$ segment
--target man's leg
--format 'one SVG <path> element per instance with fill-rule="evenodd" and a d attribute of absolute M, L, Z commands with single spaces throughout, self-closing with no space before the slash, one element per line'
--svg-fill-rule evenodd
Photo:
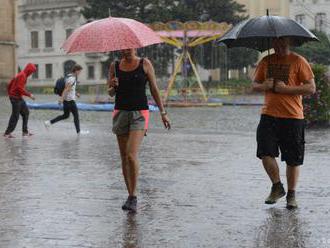
<path fill-rule="evenodd" d="M 273 184 L 275 184 L 281 181 L 280 178 L 280 174 L 278 165 L 276 160 L 274 157 L 266 156 L 262 158 L 262 161 L 264 168 Z"/>
<path fill-rule="evenodd" d="M 25 101 L 23 100 L 22 99 L 21 110 L 20 108 L 20 113 L 22 117 L 23 122 L 22 123 L 22 130 L 23 134 L 27 134 L 29 133 L 28 128 L 29 111 L 28 107 L 27 106 Z"/>
<path fill-rule="evenodd" d="M 19 120 L 20 106 L 21 105 L 20 100 L 12 99 L 11 100 L 12 108 L 12 112 L 11 116 L 9 120 L 8 126 L 6 130 L 5 135 L 9 135 L 15 130 L 18 120 Z"/>
<path fill-rule="evenodd" d="M 79 114 L 77 106 L 74 100 L 73 102 L 72 100 L 70 108 L 72 114 L 73 114 L 75 127 L 76 129 L 76 131 L 79 135 L 80 131 L 80 127 Z"/>
<path fill-rule="evenodd" d="M 298 207 L 296 200 L 295 194 L 298 182 L 300 169 L 300 165 L 302 165 L 304 161 L 305 145 L 305 121 L 297 119 L 286 119 L 281 122 L 281 126 L 280 133 L 281 134 L 280 141 L 280 148 L 282 155 L 282 161 L 286 161 L 287 167 L 286 171 L 288 190 L 287 197 L 287 209 L 294 209 Z"/>
<path fill-rule="evenodd" d="M 286 172 L 287 176 L 287 180 L 288 190 L 295 191 L 297 186 L 300 172 L 300 167 L 298 166 L 287 165 L 287 169 Z"/>
<path fill-rule="evenodd" d="M 258 126 L 257 133 L 257 141 L 258 145 L 257 152 L 257 157 L 261 159 L 265 170 L 267 173 L 272 183 L 271 191 L 269 195 L 264 202 L 267 204 L 274 204 L 279 199 L 285 195 L 285 191 L 282 184 L 280 179 L 279 168 L 277 162 L 275 158 L 279 155 L 278 144 L 277 120 L 273 117 L 263 115 Z"/>
<path fill-rule="evenodd" d="M 286 199 L 287 199 L 287 206 L 285 206 L 289 209 L 294 209 L 298 207 L 298 206 L 295 195 L 297 185 L 299 177 L 300 167 L 301 166 L 287 165 L 287 172 L 286 170 L 287 175 L 287 179 L 288 191 Z"/>
<path fill-rule="evenodd" d="M 285 191 L 281 182 L 279 172 L 279 168 L 276 159 L 273 157 L 266 156 L 262 158 L 263 165 L 269 177 L 273 184 L 272 187 L 270 194 L 266 199 L 265 202 L 267 204 L 274 204 L 278 201 L 277 200 L 284 196 L 285 196 Z"/>

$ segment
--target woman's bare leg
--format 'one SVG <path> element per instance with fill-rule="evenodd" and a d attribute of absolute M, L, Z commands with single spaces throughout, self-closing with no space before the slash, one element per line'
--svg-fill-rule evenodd
<path fill-rule="evenodd" d="M 126 156 L 127 154 L 128 168 L 128 183 L 130 187 L 129 188 L 129 196 L 136 196 L 137 180 L 138 180 L 139 170 L 138 154 L 140 146 L 142 142 L 145 132 L 144 130 L 133 130 L 135 131 L 130 131 L 128 138 Z"/>
<path fill-rule="evenodd" d="M 122 171 L 127 189 L 128 193 L 130 192 L 129 179 L 129 177 L 128 172 L 129 174 L 128 168 L 127 151 L 128 135 L 117 135 L 117 139 L 119 147 L 121 157 L 122 165 Z"/>

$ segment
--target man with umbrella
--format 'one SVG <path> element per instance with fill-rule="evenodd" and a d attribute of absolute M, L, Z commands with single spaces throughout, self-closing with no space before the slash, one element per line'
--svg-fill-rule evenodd
<path fill-rule="evenodd" d="M 245 47 L 255 49 L 259 51 L 264 51 L 268 50 L 268 56 L 262 59 L 258 65 L 254 76 L 253 87 L 254 90 L 265 94 L 265 99 L 260 121 L 257 131 L 257 157 L 261 159 L 264 167 L 273 184 L 270 194 L 265 201 L 266 204 L 273 204 L 286 194 L 280 178 L 278 165 L 275 158 L 279 156 L 279 150 L 281 153 L 281 160 L 286 162 L 287 166 L 287 181 L 288 185 L 287 202 L 287 209 L 297 208 L 297 203 L 295 197 L 295 192 L 297 185 L 299 174 L 299 166 L 303 164 L 305 147 L 304 132 L 305 124 L 303 111 L 302 96 L 315 93 L 315 87 L 314 76 L 311 68 L 307 61 L 301 56 L 290 51 L 290 46 L 299 46 L 305 42 L 318 40 L 312 33 L 293 20 L 285 17 L 275 16 L 269 16 L 267 10 L 267 15 L 244 21 L 236 26 L 222 37 L 219 41 L 225 43 L 229 48 L 234 47 Z M 274 47 L 275 53 L 270 55 L 269 49 Z"/>
<path fill-rule="evenodd" d="M 265 100 L 260 121 L 257 130 L 257 155 L 262 161 L 264 167 L 273 184 L 271 191 L 265 202 L 267 204 L 275 204 L 277 200 L 285 195 L 285 191 L 280 179 L 279 170 L 275 157 L 279 157 L 279 149 L 281 152 L 281 159 L 287 163 L 287 182 L 288 186 L 287 201 L 287 208 L 291 209 L 297 207 L 297 203 L 295 199 L 295 192 L 299 175 L 299 166 L 303 164 L 304 156 L 304 128 L 305 124 L 304 120 L 302 100 L 302 95 L 307 95 L 315 93 L 315 87 L 314 76 L 311 68 L 307 61 L 301 56 L 290 51 L 290 38 L 279 38 L 272 41 L 275 54 L 265 57 L 259 64 L 254 75 L 253 90 L 265 93 Z"/>

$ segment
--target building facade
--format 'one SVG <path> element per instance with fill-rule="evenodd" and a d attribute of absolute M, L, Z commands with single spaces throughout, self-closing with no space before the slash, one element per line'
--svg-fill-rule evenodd
<path fill-rule="evenodd" d="M 15 31 L 16 1 L 12 0 L 0 0 L 0 83 L 5 83 L 9 81 L 15 74 L 16 62 L 15 57 L 16 59 L 15 49 L 16 51 Z"/>
<path fill-rule="evenodd" d="M 330 35 L 330 0 L 290 0 L 290 17 L 298 22 L 307 28 L 311 30 L 316 30 L 324 32 Z"/>
<path fill-rule="evenodd" d="M 29 84 L 34 86 L 53 85 L 56 79 L 66 74 L 75 63 L 82 65 L 84 69 L 79 79 L 80 83 L 85 84 L 104 84 L 106 75 L 107 68 L 104 61 L 109 57 L 101 54 L 83 54 L 67 55 L 61 48 L 62 44 L 70 35 L 74 30 L 86 22 L 81 13 L 81 10 L 86 3 L 86 0 L 21 0 L 18 9 L 18 65 L 21 69 L 29 62 L 33 63 L 37 65 L 38 71 L 32 77 Z"/>
<path fill-rule="evenodd" d="M 289 0 L 236 0 L 236 3 L 237 2 L 244 5 L 247 11 L 246 11 L 250 18 L 266 15 L 266 10 L 269 9 L 270 15 L 289 16 Z"/>

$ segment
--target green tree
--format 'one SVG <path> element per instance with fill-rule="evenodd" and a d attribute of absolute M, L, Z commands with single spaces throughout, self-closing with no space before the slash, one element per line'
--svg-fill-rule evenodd
<path fill-rule="evenodd" d="M 87 0 L 88 5 L 82 11 L 83 15 L 88 19 L 97 19 L 109 17 L 109 8 L 111 11 L 111 16 L 132 18 L 145 23 L 162 22 L 166 22 L 175 20 L 184 22 L 189 21 L 207 21 L 226 22 L 234 24 L 246 18 L 244 6 L 239 4 L 233 0 L 180 0 L 176 1 L 170 0 L 121 0 L 120 2 L 108 0 Z M 203 54 L 198 53 L 202 49 L 196 48 L 191 51 L 194 56 L 197 63 L 206 68 L 217 68 L 221 62 L 221 50 L 211 42 L 202 46 Z M 168 46 L 154 48 L 150 47 L 142 50 L 142 53 L 149 57 L 152 54 L 151 58 L 155 64 L 156 69 L 159 65 L 158 71 L 164 76 L 169 63 L 172 61 L 172 48 Z M 249 58 L 249 56 L 237 56 L 243 59 Z M 159 49 L 158 53 L 154 53 L 153 49 Z M 248 63 L 239 63 L 233 62 L 233 64 L 244 64 Z"/>
<path fill-rule="evenodd" d="M 330 42 L 328 37 L 325 33 L 313 30 L 312 32 L 319 38 L 320 42 L 311 42 L 307 43 L 300 47 L 295 48 L 294 51 L 305 57 L 312 63 L 327 65 L 330 65 Z"/>
<path fill-rule="evenodd" d="M 309 127 L 330 127 L 330 78 L 328 72 L 328 68 L 323 65 L 313 64 L 313 70 L 315 77 L 316 89 L 316 93 L 310 96 L 304 96 L 304 111 L 306 120 Z"/>
<path fill-rule="evenodd" d="M 82 11 L 83 15 L 88 19 L 97 19 L 109 17 L 109 9 L 111 13 L 111 16 L 118 17 L 123 17 L 130 18 L 146 23 L 150 23 L 158 21 L 167 21 L 172 19 L 172 11 L 175 6 L 172 1 L 168 0 L 123 0 L 119 1 L 101 0 L 87 0 L 87 5 Z"/>

